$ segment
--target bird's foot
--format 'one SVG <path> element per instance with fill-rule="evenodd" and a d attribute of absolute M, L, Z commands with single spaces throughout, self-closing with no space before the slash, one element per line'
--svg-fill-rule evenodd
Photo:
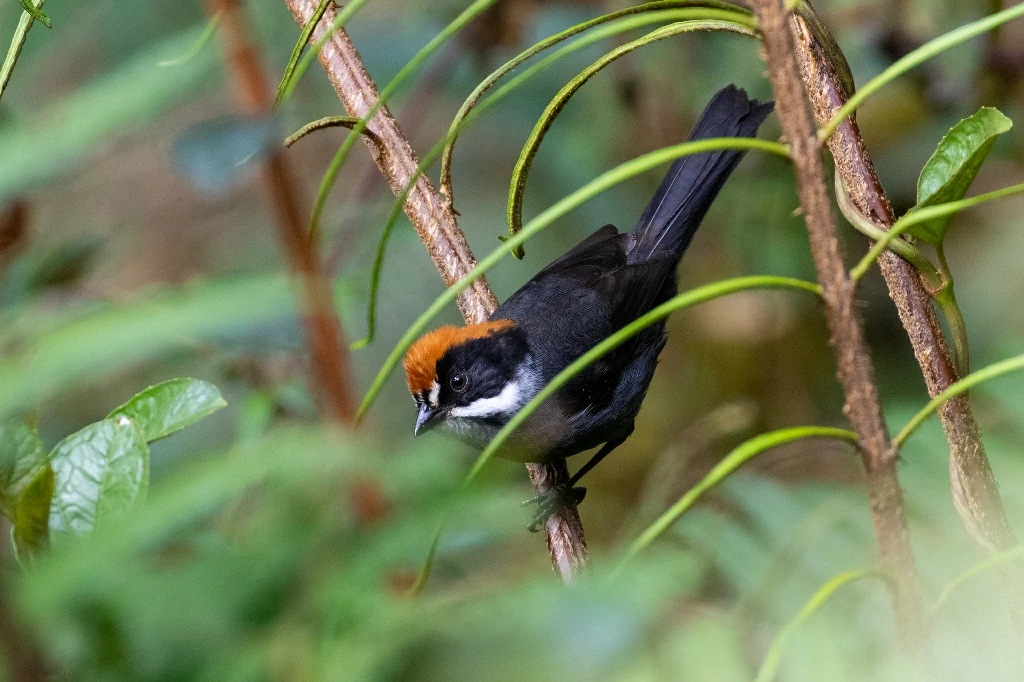
<path fill-rule="evenodd" d="M 548 519 L 567 506 L 580 504 L 586 496 L 586 488 L 579 487 L 557 486 L 521 503 L 525 506 L 536 503 L 538 507 L 531 522 L 527 527 L 530 532 L 538 532 L 543 529 Z"/>

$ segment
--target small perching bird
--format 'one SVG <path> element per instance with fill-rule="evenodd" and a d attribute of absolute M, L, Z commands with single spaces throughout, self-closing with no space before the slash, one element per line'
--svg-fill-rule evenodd
<path fill-rule="evenodd" d="M 481 448 L 557 374 L 606 337 L 677 294 L 677 265 L 717 194 L 742 157 L 743 150 L 715 150 L 676 159 L 632 232 L 620 234 L 612 224 L 601 228 L 546 267 L 502 304 L 486 322 L 463 327 L 445 326 L 423 336 L 409 348 L 404 363 L 409 388 L 418 409 L 415 431 L 418 435 L 438 425 Z M 666 340 L 664 323 L 659 321 L 593 363 L 547 399 L 502 446 L 499 456 L 522 462 L 546 462 L 603 446 L 570 480 L 567 486 L 544 496 L 530 530 L 537 530 L 548 516 L 568 499 L 581 501 L 586 489 L 573 487 L 593 466 L 629 437 Z M 688 139 L 692 140 L 726 137 L 754 137 L 774 105 L 749 99 L 746 92 L 731 85 L 714 95 Z"/>

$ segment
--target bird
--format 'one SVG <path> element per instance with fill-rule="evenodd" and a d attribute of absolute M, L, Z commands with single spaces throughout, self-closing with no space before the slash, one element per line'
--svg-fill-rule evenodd
<path fill-rule="evenodd" d="M 632 231 L 620 233 L 613 224 L 603 226 L 540 271 L 496 309 L 485 322 L 458 327 L 448 325 L 427 333 L 409 347 L 403 361 L 407 383 L 417 411 L 414 434 L 418 436 L 437 426 L 483 449 L 500 429 L 557 374 L 606 337 L 677 294 L 677 266 L 716 196 L 745 153 L 736 149 L 708 151 L 681 157 L 673 163 Z M 526 501 L 539 504 L 529 530 L 538 531 L 549 516 L 566 504 L 581 502 L 587 490 L 576 485 L 582 477 L 630 436 L 667 338 L 664 321 L 651 325 L 586 368 L 543 402 L 504 443 L 497 455 L 514 461 L 546 463 L 601 447 L 564 485 Z M 689 141 L 722 137 L 756 137 L 759 127 L 774 108 L 774 103 L 750 99 L 744 90 L 731 84 L 714 94 L 689 136 Z"/>

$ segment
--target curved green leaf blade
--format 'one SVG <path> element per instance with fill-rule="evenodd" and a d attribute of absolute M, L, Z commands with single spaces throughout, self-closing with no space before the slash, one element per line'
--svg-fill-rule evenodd
<path fill-rule="evenodd" d="M 983 107 L 978 112 L 955 125 L 943 138 L 935 151 L 923 168 L 918 181 L 918 202 L 912 211 L 928 206 L 956 201 L 964 197 L 995 142 L 996 137 L 1012 128 L 1012 121 L 995 108 Z M 908 230 L 912 234 L 932 244 L 940 244 L 944 238 L 951 216 L 941 216 L 921 223 Z"/>
<path fill-rule="evenodd" d="M 33 4 L 33 0 L 19 0 L 25 12 L 32 16 L 32 18 L 41 23 L 48 28 L 52 28 L 52 23 L 48 16 L 40 9 L 43 3 Z"/>
<path fill-rule="evenodd" d="M 136 423 L 146 442 L 152 442 L 167 436 L 200 420 L 227 405 L 216 386 L 204 381 L 187 378 L 177 378 L 149 387 L 112 412 L 107 419 L 127 417 Z"/>
<path fill-rule="evenodd" d="M 883 578 L 878 572 L 870 569 L 860 569 L 845 572 L 834 577 L 824 584 L 801 609 L 794 619 L 789 621 L 773 642 L 758 672 L 755 682 L 770 682 L 775 679 L 780 660 L 785 646 L 797 629 L 820 609 L 839 588 L 847 584 L 867 578 Z"/>
<path fill-rule="evenodd" d="M 24 490 L 46 464 L 47 460 L 47 453 L 33 425 L 21 417 L 10 419 L 0 424 L 0 513 L 13 520 L 15 515 L 17 501 Z"/>
<path fill-rule="evenodd" d="M 49 518 L 54 489 L 54 470 L 46 463 L 26 486 L 17 500 L 13 528 L 12 532 L 19 561 L 24 563 L 32 561 L 40 550 L 44 550 L 49 544 Z"/>
<path fill-rule="evenodd" d="M 53 498 L 49 520 L 50 531 L 66 535 L 82 535 L 90 532 L 105 519 L 123 514 L 133 506 L 148 484 L 149 452 L 142 433 L 131 419 L 121 416 L 92 424 L 65 439 L 52 452 L 50 458 L 55 477 Z"/>

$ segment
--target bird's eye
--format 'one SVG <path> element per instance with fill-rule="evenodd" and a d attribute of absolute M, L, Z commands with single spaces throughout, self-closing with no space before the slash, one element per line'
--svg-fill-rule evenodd
<path fill-rule="evenodd" d="M 468 379 L 465 373 L 460 372 L 454 375 L 450 380 L 450 386 L 453 391 L 458 392 L 462 392 L 468 386 Z"/>

